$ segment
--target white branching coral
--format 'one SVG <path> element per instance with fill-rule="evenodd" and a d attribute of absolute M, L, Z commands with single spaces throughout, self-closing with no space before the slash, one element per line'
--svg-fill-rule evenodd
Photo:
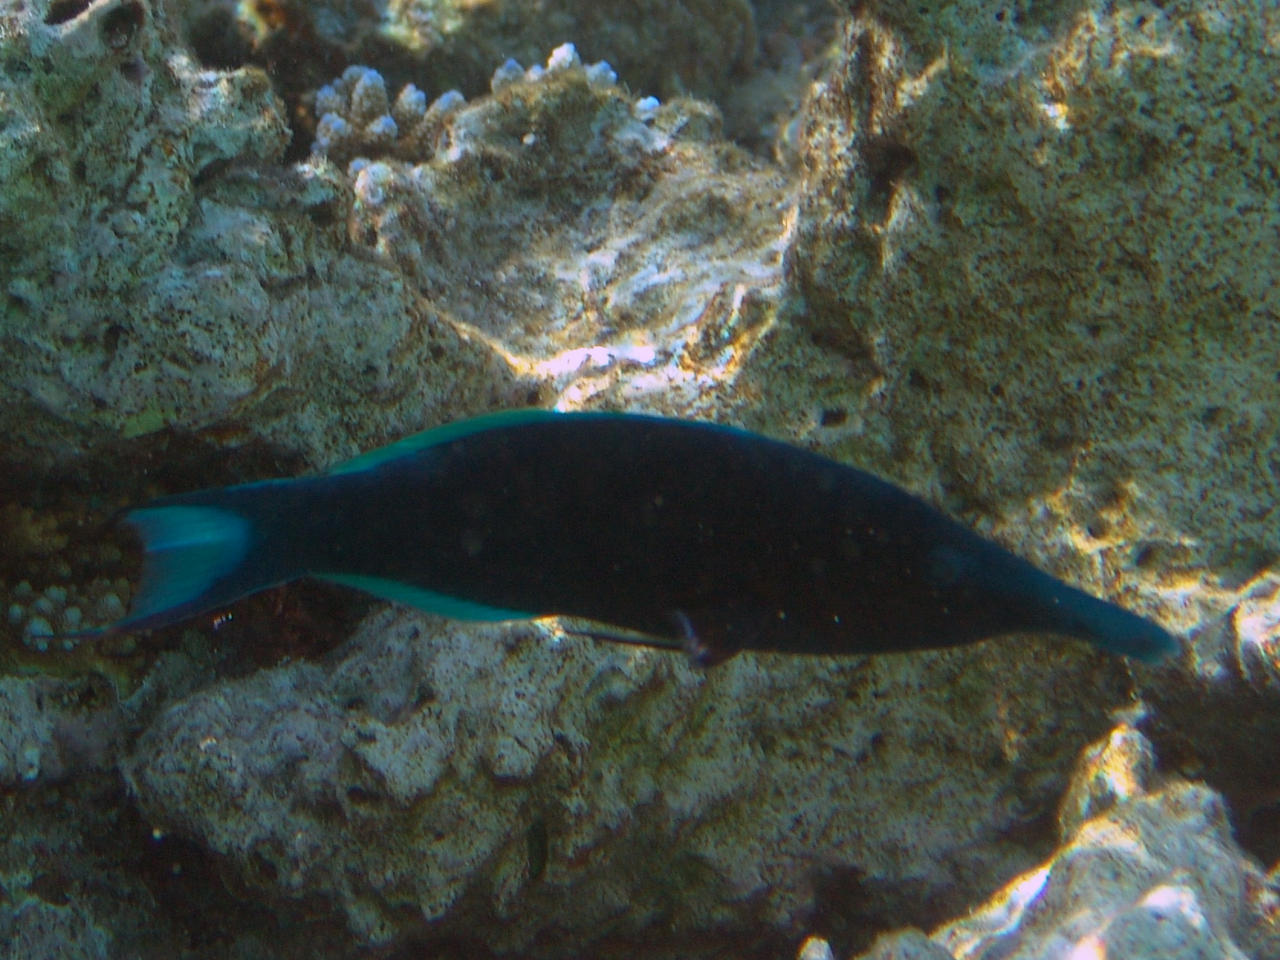
<path fill-rule="evenodd" d="M 467 103 L 465 97 L 456 90 L 448 90 L 429 102 L 427 94 L 412 83 L 402 88 L 392 102 L 383 77 L 373 68 L 352 65 L 339 78 L 316 91 L 314 109 L 318 119 L 312 151 L 342 165 L 358 158 L 370 159 L 388 156 L 406 160 L 423 159 L 436 152 L 449 118 Z M 574 45 L 568 42 L 553 50 L 545 65 L 535 65 L 526 69 L 510 58 L 497 68 L 491 80 L 491 92 L 496 94 L 518 83 L 535 83 L 549 76 L 578 75 L 587 85 L 596 88 L 613 87 L 617 81 L 616 73 L 605 60 L 584 66 Z"/>
<path fill-rule="evenodd" d="M 339 78 L 318 90 L 315 97 L 315 112 L 319 116 L 313 147 L 313 153 L 326 155 L 336 162 L 345 162 L 357 156 L 374 156 L 392 152 L 400 139 L 401 129 L 408 129 L 427 113 L 426 97 L 415 87 L 407 86 L 392 106 L 384 79 L 375 69 L 352 65 Z"/>
<path fill-rule="evenodd" d="M 617 75 L 608 62 L 603 60 L 589 65 L 583 64 L 574 44 L 566 43 L 554 49 L 549 56 L 545 66 L 535 64 L 526 71 L 515 59 L 508 59 L 496 69 L 491 79 L 491 91 L 496 93 L 521 81 L 536 82 L 546 75 L 576 71 L 582 74 L 590 85 L 602 87 L 616 85 Z"/>
<path fill-rule="evenodd" d="M 446 117 L 466 102 L 462 94 L 455 90 L 447 91 L 429 104 L 426 94 L 413 84 L 406 85 L 392 103 L 383 78 L 375 69 L 352 65 L 338 79 L 316 91 L 315 111 L 319 118 L 311 152 L 326 156 L 337 163 L 345 163 L 359 157 L 368 158 L 389 155 L 404 157 L 421 156 L 431 151 Z"/>

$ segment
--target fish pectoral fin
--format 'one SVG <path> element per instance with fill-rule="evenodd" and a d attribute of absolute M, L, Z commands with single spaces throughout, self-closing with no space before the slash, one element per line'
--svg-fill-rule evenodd
<path fill-rule="evenodd" d="M 663 649 L 684 651 L 694 665 L 701 667 L 715 666 L 736 654 L 744 645 L 722 642 L 732 631 L 724 630 L 723 617 L 711 613 L 705 618 L 676 609 L 670 615 L 674 635 L 670 635 L 623 627 L 581 618 L 557 618 L 565 634 L 589 637 L 593 639 Z M 704 623 L 707 627 L 705 633 L 699 630 L 698 623 Z"/>
<path fill-rule="evenodd" d="M 705 617 L 677 610 L 672 613 L 682 635 L 682 647 L 694 665 L 705 668 L 709 668 L 724 662 L 744 648 L 742 643 L 728 641 L 727 631 L 723 629 L 722 617 L 714 616 Z"/>
<path fill-rule="evenodd" d="M 440 593 L 398 581 L 375 577 L 353 574 L 314 572 L 310 574 L 318 579 L 364 591 L 385 600 L 454 619 L 476 621 L 498 621 L 532 619 L 540 614 L 499 608 Z"/>
<path fill-rule="evenodd" d="M 677 650 L 685 648 L 685 643 L 681 637 L 665 636 L 644 631 L 615 626 L 588 619 L 572 617 L 557 617 L 560 627 L 568 635 L 586 637 L 597 640 L 664 649 Z"/>

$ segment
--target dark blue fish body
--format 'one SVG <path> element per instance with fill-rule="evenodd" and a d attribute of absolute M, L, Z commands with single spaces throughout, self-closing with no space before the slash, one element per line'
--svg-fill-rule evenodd
<path fill-rule="evenodd" d="M 367 455 L 322 476 L 267 482 L 167 497 L 127 514 L 147 549 L 143 578 L 134 612 L 111 630 L 163 626 L 275 584 L 311 575 L 454 617 L 491 620 L 557 615 L 580 618 L 665 645 L 683 645 L 706 663 L 746 650 L 846 655 L 949 646 L 1009 632 L 1055 632 L 1085 639 L 1113 652 L 1152 660 L 1175 649 L 1175 639 L 1154 623 L 1074 589 L 956 523 L 914 496 L 874 476 L 786 444 L 724 426 L 637 415 L 524 411 L 450 425 Z"/>

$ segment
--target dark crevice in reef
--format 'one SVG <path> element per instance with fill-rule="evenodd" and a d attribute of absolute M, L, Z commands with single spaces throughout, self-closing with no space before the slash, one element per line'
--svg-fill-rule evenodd
<path fill-rule="evenodd" d="M 141 2 L 128 2 L 120 5 L 103 16 L 100 27 L 104 44 L 110 49 L 118 51 L 126 47 L 146 22 L 146 10 Z M 89 9 L 93 4 L 93 0 L 52 0 L 44 19 L 45 25 L 56 26 L 71 21 Z"/>
<path fill-rule="evenodd" d="M 44 19 L 45 25 L 58 25 L 69 21 L 80 15 L 91 6 L 92 0 L 53 0 Z"/>
<path fill-rule="evenodd" d="M 1277 737 L 1272 698 L 1235 676 L 1206 687 L 1178 681 L 1150 687 L 1142 693 L 1151 711 L 1141 730 L 1152 740 L 1161 772 L 1201 780 L 1225 798 L 1235 837 L 1242 849 L 1263 864 L 1275 864 L 1280 858 L 1280 790 L 1274 773 L 1280 764 L 1280 741 Z"/>
<path fill-rule="evenodd" d="M 912 926 L 928 930 L 954 915 L 956 904 L 931 891 L 926 883 L 906 880 L 895 882 L 878 881 L 855 867 L 830 867 L 818 870 L 814 879 L 814 912 L 808 927 L 832 944 L 837 956 L 855 955 L 869 949 L 877 936 L 886 931 Z"/>
<path fill-rule="evenodd" d="M 266 71 L 276 93 L 284 101 L 292 138 L 284 159 L 286 163 L 306 159 L 314 131 L 314 119 L 303 101 L 309 93 L 338 75 L 348 64 L 343 52 L 316 34 L 306 5 L 286 0 L 255 0 L 251 5 L 252 13 L 265 32 L 261 37 L 229 7 L 214 7 L 196 17 L 187 27 L 186 38 L 200 62 L 210 68 L 228 70 L 253 65 Z"/>
<path fill-rule="evenodd" d="M 201 64 L 207 67 L 224 70 L 235 69 L 251 62 L 253 51 L 252 37 L 229 9 L 216 7 L 197 18 L 188 32 L 188 40 Z"/>

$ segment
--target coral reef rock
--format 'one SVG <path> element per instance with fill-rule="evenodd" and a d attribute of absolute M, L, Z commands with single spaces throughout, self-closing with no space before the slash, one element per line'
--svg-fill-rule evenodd
<path fill-rule="evenodd" d="M 5 734 L 0 740 L 0 789 L 12 789 L 62 780 L 72 776 L 112 767 L 124 724 L 109 698 L 91 680 L 4 676 L 0 678 L 0 728 Z"/>
<path fill-rule="evenodd" d="M 1228 799 L 1241 843 L 1269 863 L 1280 857 L 1280 821 L 1275 814 L 1280 795 L 1275 774 L 1280 762 L 1280 588 L 1280 570 L 1270 569 L 1241 588 L 1238 601 L 1222 616 L 1209 622 L 1190 636 L 1182 663 L 1143 682 L 1142 695 L 1151 710 L 1144 728 L 1163 757 L 1175 758 L 1179 767 L 1207 780 Z"/>
<path fill-rule="evenodd" d="M 1176 769 L 1206 778 L 1236 809 L 1246 847 L 1271 862 L 1280 852 L 1271 774 L 1280 758 L 1275 726 L 1277 656 L 1271 594 L 1280 535 L 1280 400 L 1273 357 L 1280 356 L 1280 291 L 1266 266 L 1280 259 L 1280 124 L 1280 63 L 1275 5 L 1251 0 L 1114 7 L 1100 4 L 1007 5 L 974 1 L 938 8 L 886 3 L 851 4 L 834 69 L 814 85 L 798 141 L 804 176 L 794 242 L 787 250 L 788 278 L 805 307 L 788 314 L 798 353 L 807 337 L 816 356 L 803 379 L 748 366 L 740 380 L 797 410 L 830 410 L 833 428 L 812 431 L 833 452 L 922 493 L 1039 564 L 1158 620 L 1189 640 L 1185 655 L 1157 670 L 1135 669 L 1138 695 L 1152 708 L 1144 727 Z"/>
<path fill-rule="evenodd" d="M 402 283 L 395 267 L 350 255 L 343 225 L 333 218 L 350 191 L 340 178 L 278 165 L 289 132 L 266 75 L 254 68 L 225 71 L 201 69 L 175 39 L 164 7 L 139 0 L 101 0 L 85 5 L 40 2 L 6 8 L 0 48 L 6 67 L 0 85 L 7 118 L 0 132 L 0 256 L 6 296 L 0 308 L 0 333 L 8 347 L 0 356 L 0 428 L 10 440 L 8 459 L 43 461 L 113 436 L 135 436 L 168 427 L 198 429 L 217 424 L 222 438 L 257 437 L 326 461 L 377 442 L 386 432 L 449 418 L 432 405 L 478 409 L 514 400 L 509 372 L 488 348 L 453 332 Z M 344 431 L 341 410 L 376 403 L 383 415 Z"/>
<path fill-rule="evenodd" d="M 1277 392 L 1273 358 L 1280 355 L 1280 289 L 1265 266 L 1280 257 L 1280 208 L 1275 203 L 1280 136 L 1280 74 L 1274 5 L 1246 0 L 1115 7 L 1074 3 L 1013 6 L 975 1 L 942 7 L 868 3 L 844 27 L 841 58 L 814 89 L 801 142 L 806 178 L 795 243 L 788 251 L 789 275 L 809 309 L 797 319 L 815 340 L 846 358 L 857 459 L 920 489 L 945 489 L 954 509 L 1038 511 L 1123 590 L 1170 622 L 1189 627 L 1229 606 L 1228 591 L 1256 573 L 1280 543 Z"/>
<path fill-rule="evenodd" d="M 333 904 L 361 944 L 412 936 L 479 940 L 495 951 L 537 949 L 546 956 L 579 956 L 607 943 L 652 949 L 657 930 L 684 957 L 700 942 L 759 947 L 762 931 L 780 950 L 820 902 L 855 897 L 861 916 L 935 922 L 964 907 L 968 890 L 995 887 L 1048 853 L 1052 837 L 1034 835 L 1049 821 L 1078 746 L 1105 730 L 1105 705 L 1123 703 L 1125 686 L 1108 660 L 1052 653 L 1011 666 L 982 647 L 914 657 L 831 660 L 743 655 L 707 673 L 691 668 L 680 655 L 590 642 L 540 624 L 472 627 L 387 610 L 369 617 L 341 658 L 327 665 L 294 663 L 214 685 L 172 703 L 136 742 L 126 776 L 151 823 L 219 853 L 243 883 L 287 911 L 291 900 Z"/>
<path fill-rule="evenodd" d="M 556 48 L 544 63 L 526 69 L 510 60 L 493 72 L 490 94 L 470 102 L 454 91 L 428 95 L 413 84 L 392 95 L 379 73 L 355 66 L 316 95 L 321 116 L 313 152 L 342 164 L 352 178 L 353 197 L 347 218 L 352 242 L 394 263 L 421 294 L 458 324 L 492 346 L 521 378 L 540 385 L 546 400 L 566 407 L 609 403 L 687 412 L 713 401 L 774 320 L 782 293 L 782 259 L 794 205 L 787 178 L 719 139 L 719 114 L 703 102 L 632 97 L 619 87 L 608 63 L 584 64 L 572 44 Z"/>
<path fill-rule="evenodd" d="M 200 70 L 173 41 L 163 7 L 140 0 L 104 0 L 84 4 L 39 2 L 5 6 L 0 50 L 7 68 L 0 75 L 0 99 L 7 115 L 0 133 L 0 255 L 6 298 L 0 313 L 0 331 L 7 345 L 0 358 L 4 434 L 40 445 L 39 425 L 51 430 L 48 414 L 78 424 L 116 424 L 139 412 L 137 379 L 175 372 L 187 361 L 167 341 L 148 364 L 140 360 L 135 311 L 140 286 L 172 267 L 174 245 L 192 210 L 196 178 L 223 163 L 273 159 L 283 148 L 287 132 L 266 77 L 257 69 L 225 73 Z"/>
<path fill-rule="evenodd" d="M 1134 729 L 1122 726 L 1083 755 L 1062 812 L 1063 846 L 1046 863 L 1012 880 L 999 894 L 960 920 L 937 929 L 930 938 L 910 931 L 882 938 L 861 960 L 1042 960 L 1059 957 L 1123 957 L 1127 960 L 1262 960 L 1280 955 L 1280 889 L 1234 842 L 1225 804 L 1214 790 L 1176 778 L 1158 780 L 1150 744 Z"/>

